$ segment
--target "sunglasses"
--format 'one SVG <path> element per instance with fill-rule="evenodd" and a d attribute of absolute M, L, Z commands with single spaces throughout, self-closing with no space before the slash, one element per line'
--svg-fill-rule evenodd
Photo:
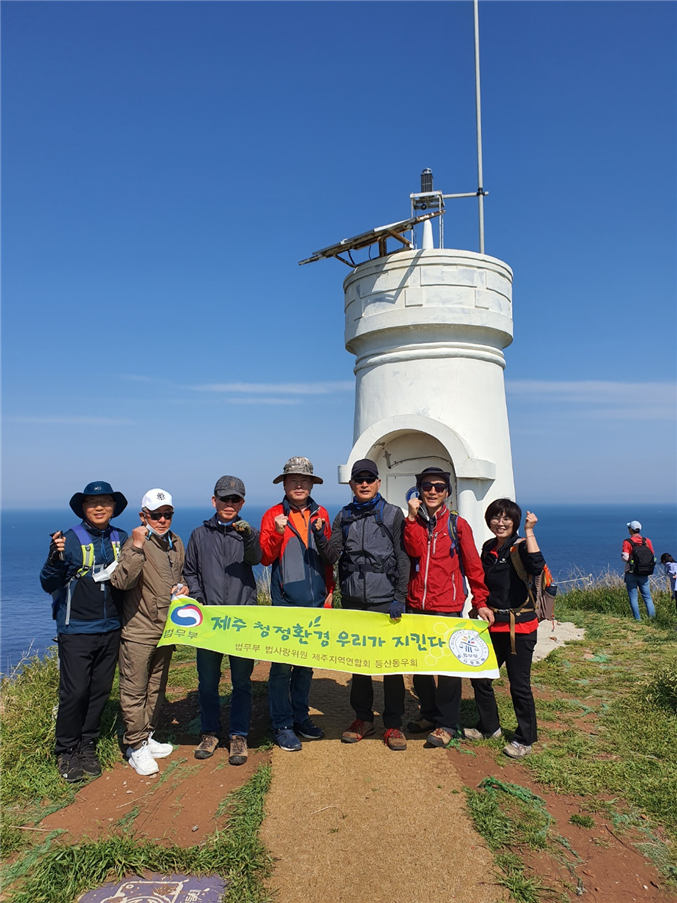
<path fill-rule="evenodd" d="M 237 504 L 243 501 L 239 496 L 230 495 L 232 496 L 218 497 L 221 502 L 228 504 Z"/>
<path fill-rule="evenodd" d="M 146 514 L 148 518 L 155 521 L 166 520 L 172 520 L 174 512 L 168 512 L 170 513 L 162 512 L 155 512 L 147 511 Z"/>
<path fill-rule="evenodd" d="M 370 485 L 377 481 L 378 478 L 370 475 L 370 476 L 355 477 L 354 481 L 356 485 L 360 485 L 366 483 Z"/>
<path fill-rule="evenodd" d="M 425 492 L 429 492 L 433 490 L 438 493 L 442 493 L 447 491 L 447 485 L 444 483 L 434 483 L 425 481 L 421 485 L 421 489 Z"/>

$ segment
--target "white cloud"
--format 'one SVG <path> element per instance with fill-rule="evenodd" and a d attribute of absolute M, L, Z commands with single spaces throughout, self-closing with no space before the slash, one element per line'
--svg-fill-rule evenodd
<path fill-rule="evenodd" d="M 355 382 L 349 381 L 334 381 L 332 382 L 298 383 L 222 383 L 201 385 L 193 387 L 198 391 L 253 395 L 262 394 L 297 395 L 324 395 L 338 392 L 353 391 Z"/>
<path fill-rule="evenodd" d="M 92 416 L 27 416 L 17 415 L 4 418 L 5 422 L 51 425 L 102 425 L 106 426 L 121 425 L 129 425 L 135 422 L 128 418 L 115 418 Z"/>
<path fill-rule="evenodd" d="M 584 420 L 663 420 L 672 421 L 677 419 L 677 384 L 667 382 L 558 381 L 524 380 L 506 380 L 506 390 L 509 398 L 515 403 L 526 402 L 547 405 L 551 412 L 555 409 L 560 416 L 565 410 L 576 413 Z"/>

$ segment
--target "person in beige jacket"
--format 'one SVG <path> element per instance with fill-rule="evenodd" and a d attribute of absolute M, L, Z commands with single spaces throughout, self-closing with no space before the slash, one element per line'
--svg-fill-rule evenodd
<path fill-rule="evenodd" d="M 185 552 L 182 540 L 169 529 L 174 512 L 171 495 L 163 489 L 152 489 L 145 494 L 139 514 L 142 526 L 136 527 L 122 549 L 117 567 L 111 578 L 111 583 L 124 592 L 121 641 L 119 656 L 120 702 L 125 729 L 124 742 L 129 763 L 141 776 L 158 772 L 157 759 L 171 755 L 173 745 L 160 743 L 153 738 L 164 699 L 173 646 L 156 647 L 164 628 L 172 595 L 185 591 L 182 580 Z"/>

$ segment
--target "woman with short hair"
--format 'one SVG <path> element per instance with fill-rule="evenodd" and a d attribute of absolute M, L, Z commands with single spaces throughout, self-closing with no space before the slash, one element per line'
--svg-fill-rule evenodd
<path fill-rule="evenodd" d="M 537 738 L 536 714 L 530 678 L 533 654 L 537 639 L 538 618 L 526 583 L 516 568 L 512 556 L 518 556 L 518 567 L 529 577 L 538 576 L 546 565 L 533 532 L 538 518 L 527 510 L 525 522 L 525 539 L 520 539 L 518 533 L 522 517 L 521 508 L 513 500 L 502 498 L 491 503 L 485 513 L 485 520 L 494 538 L 484 543 L 481 554 L 485 580 L 489 593 L 487 604 L 494 614 L 494 622 L 489 628 L 499 667 L 506 664 L 512 700 L 518 725 L 512 741 L 504 747 L 504 754 L 516 759 L 529 755 Z M 498 738 L 502 735 L 494 692 L 491 679 L 474 679 L 472 683 L 479 715 L 477 728 L 464 730 L 466 739 Z"/>

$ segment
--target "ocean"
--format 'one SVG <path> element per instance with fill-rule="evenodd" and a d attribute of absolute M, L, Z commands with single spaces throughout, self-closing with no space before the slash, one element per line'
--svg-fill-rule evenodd
<path fill-rule="evenodd" d="M 622 574 L 621 542 L 627 535 L 626 522 L 637 518 L 643 525 L 643 533 L 652 539 L 657 556 L 667 551 L 677 558 L 677 506 L 659 505 L 615 505 L 611 506 L 542 505 L 533 507 L 539 519 L 536 531 L 540 546 L 556 580 L 565 592 L 573 572 L 596 575 L 609 569 Z M 40 588 L 39 573 L 47 555 L 50 534 L 58 529 L 65 529 L 76 522 L 73 513 L 67 509 L 40 511 L 3 510 L 1 524 L 2 554 L 0 620 L 0 672 L 7 673 L 29 649 L 40 655 L 54 642 L 55 626 L 51 618 L 50 597 Z M 178 510 L 172 527 L 186 542 L 192 530 L 213 513 L 208 507 Z M 129 532 L 138 522 L 135 508 L 131 505 L 115 523 Z M 242 512 L 254 524 L 258 526 L 265 508 L 251 505 Z M 329 508 L 332 518 L 338 509 Z"/>

